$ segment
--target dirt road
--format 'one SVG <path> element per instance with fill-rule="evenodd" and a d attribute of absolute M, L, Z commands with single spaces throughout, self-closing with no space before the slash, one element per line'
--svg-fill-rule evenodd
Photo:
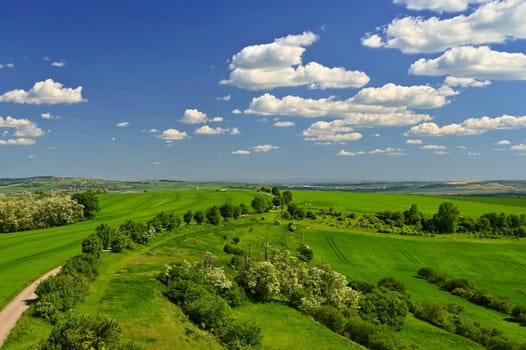
<path fill-rule="evenodd" d="M 0 347 L 2 347 L 10 332 L 14 327 L 21 316 L 29 307 L 31 302 L 37 298 L 35 291 L 39 283 L 44 280 L 59 273 L 61 268 L 62 267 L 57 267 L 42 276 L 26 288 L 19 294 L 8 304 L 6 305 L 4 309 L 0 311 Z"/>

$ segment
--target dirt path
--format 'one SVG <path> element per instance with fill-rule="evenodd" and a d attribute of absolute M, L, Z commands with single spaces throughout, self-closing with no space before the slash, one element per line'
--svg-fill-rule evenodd
<path fill-rule="evenodd" d="M 2 347 L 10 332 L 14 327 L 21 316 L 29 307 L 32 301 L 37 298 L 35 291 L 39 283 L 44 280 L 59 273 L 61 268 L 62 267 L 57 267 L 42 276 L 26 288 L 13 299 L 10 303 L 6 305 L 4 309 L 0 311 L 0 347 Z"/>

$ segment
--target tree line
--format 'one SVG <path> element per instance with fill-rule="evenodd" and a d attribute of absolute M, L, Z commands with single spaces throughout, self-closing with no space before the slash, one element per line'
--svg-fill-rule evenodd
<path fill-rule="evenodd" d="M 14 197 L 4 197 L 0 196 L 0 233 L 6 233 L 45 228 L 70 224 L 86 219 L 91 219 L 99 209 L 98 199 L 94 192 L 89 191 L 82 193 L 77 193 L 70 196 L 65 194 L 56 192 L 46 193 L 42 192 Z"/>

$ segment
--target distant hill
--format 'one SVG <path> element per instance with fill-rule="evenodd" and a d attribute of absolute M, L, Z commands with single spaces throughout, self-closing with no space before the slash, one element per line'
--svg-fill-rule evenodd
<path fill-rule="evenodd" d="M 282 188 L 307 190 L 394 193 L 437 195 L 453 195 L 474 196 L 478 195 L 493 196 L 526 196 L 526 181 L 499 180 L 483 181 L 427 181 L 417 182 L 413 181 L 403 182 L 371 182 L 347 183 L 343 182 L 333 183 L 278 184 L 270 182 L 264 185 L 276 185 Z M 26 178 L 0 178 L 0 193 L 11 195 L 40 191 L 64 191 L 69 192 L 90 190 L 100 190 L 113 192 L 134 191 L 154 191 L 170 189 L 184 189 L 200 187 L 221 188 L 255 188 L 264 183 L 236 182 L 191 182 L 163 179 L 159 180 L 125 181 L 68 177 L 39 176 Z"/>

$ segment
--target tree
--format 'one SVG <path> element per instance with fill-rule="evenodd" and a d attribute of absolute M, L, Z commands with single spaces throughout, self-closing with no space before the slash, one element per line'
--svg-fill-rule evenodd
<path fill-rule="evenodd" d="M 188 210 L 183 216 L 183 220 L 187 226 L 188 225 L 191 223 L 193 216 L 193 214 L 191 210 Z"/>
<path fill-rule="evenodd" d="M 251 201 L 251 205 L 255 212 L 258 213 L 262 213 L 268 211 L 269 207 L 269 203 L 266 197 L 260 196 L 255 196 L 253 200 Z"/>
<path fill-rule="evenodd" d="M 298 258 L 303 261 L 305 262 L 309 262 L 310 261 L 313 259 L 313 251 L 308 245 L 304 244 L 302 244 L 297 250 L 299 251 L 300 255 Z"/>
<path fill-rule="evenodd" d="M 443 202 L 439 207 L 438 212 L 434 215 L 433 220 L 435 228 L 438 233 L 455 233 L 456 229 L 456 224 L 459 218 L 460 213 L 457 207 L 453 204 L 449 202 Z"/>
<path fill-rule="evenodd" d="M 375 292 L 367 294 L 361 298 L 359 303 L 360 307 L 359 312 L 363 319 L 376 324 L 385 324 L 396 330 L 400 330 L 405 322 L 405 319 L 408 312 L 408 306 L 406 300 L 398 292 L 386 290 L 376 290 Z"/>
<path fill-rule="evenodd" d="M 218 225 L 220 222 L 221 218 L 221 214 L 220 209 L 216 206 L 211 206 L 213 207 L 208 208 L 206 212 L 206 221 L 210 224 L 214 225 Z M 199 223 L 198 219 L 195 220 Z M 226 221 L 226 216 L 225 219 Z"/>
<path fill-rule="evenodd" d="M 284 205 L 285 204 L 287 204 L 291 202 L 293 198 L 292 194 L 291 192 L 287 190 L 288 191 L 284 191 L 282 195 Z"/>
<path fill-rule="evenodd" d="M 82 252 L 88 254 L 92 254 L 97 257 L 99 257 L 103 249 L 101 240 L 97 234 L 92 234 L 82 241 Z"/>
<path fill-rule="evenodd" d="M 412 204 L 409 210 L 403 212 L 404 220 L 404 224 L 409 225 L 420 225 L 421 219 L 421 215 L 418 208 L 416 204 Z"/>
<path fill-rule="evenodd" d="M 204 222 L 205 218 L 205 216 L 204 212 L 199 210 L 199 211 L 196 212 L 193 217 L 196 222 L 200 225 Z"/>
<path fill-rule="evenodd" d="M 277 186 L 273 186 L 271 191 L 272 195 L 279 197 L 280 195 L 280 191 L 278 187 Z"/>
<path fill-rule="evenodd" d="M 94 214 L 100 210 L 98 198 L 94 192 L 90 190 L 89 191 L 76 193 L 70 197 L 75 200 L 84 207 L 84 218 L 91 219 L 96 215 Z"/>
<path fill-rule="evenodd" d="M 95 231 L 96 235 L 100 238 L 104 249 L 110 248 L 111 246 L 111 242 L 115 233 L 115 229 L 111 228 L 109 225 L 105 224 L 101 224 L 97 226 Z"/>
<path fill-rule="evenodd" d="M 230 218 L 234 217 L 234 206 L 230 203 L 225 203 L 219 207 L 220 215 L 224 218 L 225 222 L 228 218 Z"/>

